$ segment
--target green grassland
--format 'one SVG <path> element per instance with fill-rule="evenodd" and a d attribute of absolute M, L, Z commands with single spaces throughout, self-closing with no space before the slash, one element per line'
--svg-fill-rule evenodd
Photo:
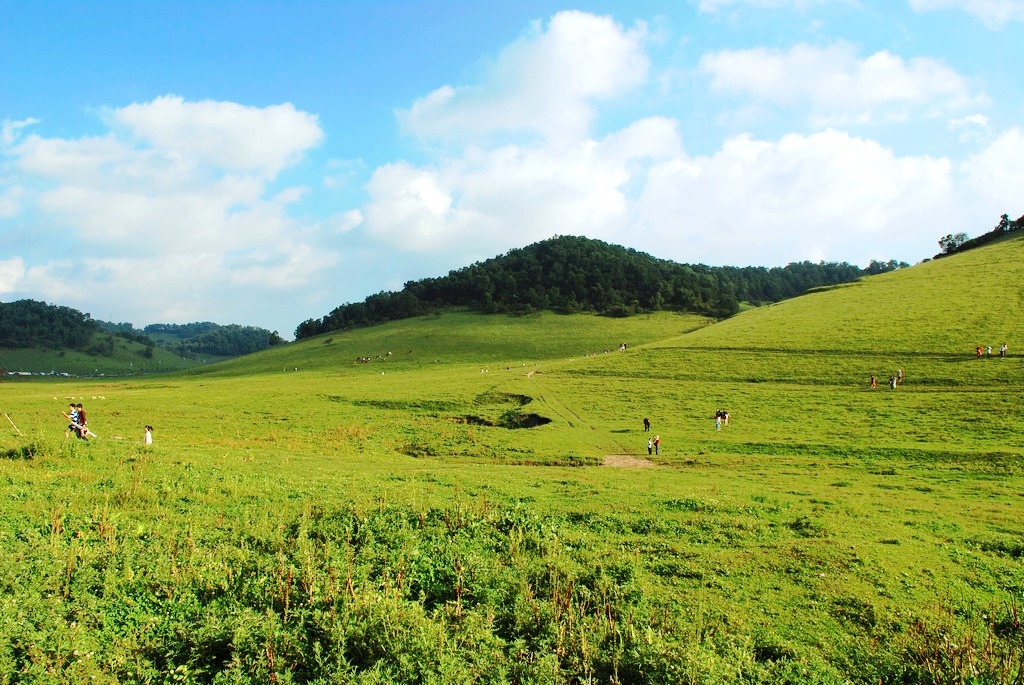
<path fill-rule="evenodd" d="M 505 317 L 452 313 L 317 338 L 180 374 L 126 379 L 16 380 L 0 383 L 0 474 L 0 682 L 633 683 L 1012 683 L 1024 680 L 1024 516 L 1023 323 L 1024 241 L 1016 239 L 740 314 L 721 323 L 669 314 L 613 319 L 581 315 Z M 65 439 L 61 410 L 70 397 L 86 405 L 96 440 Z M 1009 358 L 973 358 L 976 345 L 1011 345 Z M 730 424 L 717 432 L 712 416 L 719 407 L 731 411 Z M 140 444 L 144 423 L 157 427 L 152 449 Z M 661 435 L 661 454 L 647 456 L 647 438 Z M 895 391 L 886 382 L 897 368 L 906 378 Z"/>
<path fill-rule="evenodd" d="M 159 348 L 154 348 L 146 355 L 146 349 L 142 344 L 113 336 L 113 347 L 109 355 L 97 355 L 70 349 L 50 350 L 35 348 L 5 348 L 0 351 L 0 368 L 10 371 L 26 371 L 35 374 L 62 374 L 87 377 L 118 376 L 152 373 L 163 373 L 180 371 L 204 365 L 204 360 L 187 359 Z M 221 359 L 209 358 L 206 362 L 213 363 Z M 105 333 L 96 336 L 108 337 Z"/>

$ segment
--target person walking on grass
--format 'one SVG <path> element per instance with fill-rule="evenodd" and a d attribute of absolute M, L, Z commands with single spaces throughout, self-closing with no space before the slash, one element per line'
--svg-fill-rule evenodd
<path fill-rule="evenodd" d="M 69 404 L 69 409 L 67 413 L 62 412 L 63 416 L 68 419 L 69 423 L 66 429 L 65 437 L 67 437 L 70 432 L 75 432 L 76 437 L 80 437 L 78 426 L 78 411 L 74 402 Z"/>
<path fill-rule="evenodd" d="M 653 438 L 649 438 L 648 440 L 647 447 L 649 456 L 650 455 L 652 454 L 653 446 L 654 445 Z"/>
<path fill-rule="evenodd" d="M 153 427 L 147 424 L 144 428 L 143 444 L 145 448 L 150 448 L 152 445 L 153 439 L 152 435 Z"/>
<path fill-rule="evenodd" d="M 659 455 L 660 441 L 660 436 L 656 435 L 654 439 L 654 451 L 655 455 Z"/>
<path fill-rule="evenodd" d="M 650 428 L 650 421 L 646 416 L 643 420 L 644 430 L 645 432 L 649 432 Z"/>
<path fill-rule="evenodd" d="M 77 403 L 77 419 L 79 435 L 83 439 L 87 440 L 90 432 L 87 426 L 87 420 L 86 413 L 81 403 Z"/>

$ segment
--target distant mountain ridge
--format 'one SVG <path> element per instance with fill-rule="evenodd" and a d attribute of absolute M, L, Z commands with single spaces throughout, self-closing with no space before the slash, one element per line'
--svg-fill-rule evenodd
<path fill-rule="evenodd" d="M 486 313 L 524 313 L 546 310 L 566 313 L 593 312 L 614 317 L 644 312 L 670 310 L 724 318 L 738 312 L 739 302 L 770 303 L 793 297 L 813 288 L 849 282 L 866 275 L 881 273 L 910 265 L 902 261 L 872 262 L 866 270 L 846 263 L 800 262 L 781 267 L 716 267 L 682 264 L 602 241 L 578 236 L 558 236 L 452 272 L 446 276 L 407 282 L 399 292 L 382 292 L 368 297 L 362 302 L 341 305 L 320 319 L 310 319 L 296 327 L 296 339 L 459 307 Z"/>

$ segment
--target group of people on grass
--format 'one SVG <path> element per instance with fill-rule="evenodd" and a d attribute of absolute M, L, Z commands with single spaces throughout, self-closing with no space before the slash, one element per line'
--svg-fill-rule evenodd
<path fill-rule="evenodd" d="M 902 369 L 898 369 L 895 373 L 891 374 L 889 378 L 889 386 L 891 390 L 895 390 L 897 386 L 902 384 L 904 376 Z M 873 389 L 877 387 L 877 378 L 872 374 L 869 379 L 869 388 Z"/>
<path fill-rule="evenodd" d="M 976 347 L 976 356 L 979 360 L 985 356 L 991 359 L 992 353 L 992 347 L 990 345 L 985 347 L 979 346 Z M 1008 346 L 1005 342 L 999 349 L 999 354 L 1000 358 L 1006 358 L 1008 351 Z"/>
<path fill-rule="evenodd" d="M 728 426 L 730 418 L 729 412 L 723 409 L 720 409 L 715 412 L 714 418 L 715 418 L 716 431 L 721 431 L 723 426 Z M 659 434 L 653 437 L 648 439 L 647 447 L 649 455 L 659 455 L 661 441 Z M 644 431 L 649 432 L 652 424 L 648 418 L 643 418 Z"/>
<path fill-rule="evenodd" d="M 82 404 L 71 402 L 67 413 L 61 412 L 69 422 L 67 427 L 66 436 L 72 433 L 79 439 L 88 440 L 89 437 L 98 437 L 88 427 L 86 413 Z M 153 427 L 149 425 L 144 426 L 143 445 L 149 448 L 153 443 Z"/>
<path fill-rule="evenodd" d="M 73 402 L 69 404 L 69 412 L 63 414 L 70 422 L 67 428 L 66 435 L 74 433 L 77 439 L 87 440 L 90 435 L 95 437 L 95 434 L 90 431 L 87 424 L 87 416 L 82 404 Z"/>

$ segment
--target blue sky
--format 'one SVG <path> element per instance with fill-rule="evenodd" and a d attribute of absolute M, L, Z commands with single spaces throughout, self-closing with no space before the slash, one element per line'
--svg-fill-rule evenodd
<path fill-rule="evenodd" d="M 937 252 L 937 238 L 954 231 L 977 235 L 996 225 L 1001 214 L 1024 215 L 1024 43 L 1024 0 L 677 0 L 673 2 L 423 1 L 337 2 L 63 2 L 0 0 L 0 301 L 30 298 L 78 308 L 102 320 L 133 323 L 210 321 L 263 326 L 290 338 L 297 324 L 348 303 L 557 235 L 586 235 L 683 263 L 774 266 L 807 259 L 867 264 L 871 259 L 918 261 Z"/>

